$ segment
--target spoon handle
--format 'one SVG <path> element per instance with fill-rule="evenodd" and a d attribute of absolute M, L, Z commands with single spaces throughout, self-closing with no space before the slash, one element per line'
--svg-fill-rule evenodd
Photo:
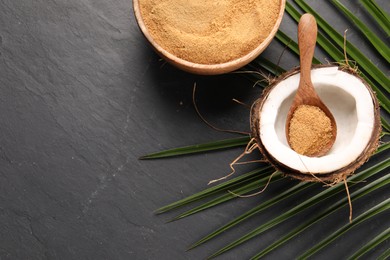
<path fill-rule="evenodd" d="M 310 74 L 313 56 L 316 43 L 317 33 L 317 24 L 315 18 L 311 14 L 305 13 L 300 19 L 298 27 L 298 40 L 300 56 L 300 70 L 301 74 L 300 79 L 300 91 L 311 92 L 315 90 L 312 87 Z"/>

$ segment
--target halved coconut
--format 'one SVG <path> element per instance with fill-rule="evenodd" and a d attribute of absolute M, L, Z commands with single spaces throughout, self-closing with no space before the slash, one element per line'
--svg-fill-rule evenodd
<path fill-rule="evenodd" d="M 311 75 L 313 84 L 319 96 L 334 115 L 337 126 L 337 138 L 332 148 L 326 155 L 319 157 L 310 157 L 299 154 L 290 148 L 287 142 L 285 129 L 286 117 L 299 83 L 299 70 L 297 69 L 282 75 L 265 90 L 262 97 L 253 104 L 251 112 L 251 125 L 252 135 L 255 139 L 260 150 L 266 159 L 276 168 L 288 176 L 305 181 L 336 183 L 343 180 L 350 175 L 367 160 L 374 152 L 378 145 L 381 128 L 378 100 L 369 85 L 352 70 L 335 66 L 317 66 L 312 68 Z"/>

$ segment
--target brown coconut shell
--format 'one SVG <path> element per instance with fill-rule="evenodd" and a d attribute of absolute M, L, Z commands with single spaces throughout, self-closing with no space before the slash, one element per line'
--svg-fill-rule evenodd
<path fill-rule="evenodd" d="M 313 173 L 304 173 L 286 166 L 270 155 L 261 142 L 259 128 L 261 113 L 259 113 L 262 109 L 263 105 L 269 94 L 278 83 L 291 76 L 299 72 L 299 67 L 296 68 L 283 74 L 273 81 L 264 91 L 261 98 L 260 98 L 253 103 L 251 110 L 251 115 L 250 119 L 251 123 L 251 134 L 253 139 L 254 137 L 260 151 L 266 160 L 270 162 L 274 167 L 285 175 L 289 177 L 303 181 L 318 182 L 323 182 L 333 184 L 338 183 L 354 173 L 359 167 L 367 161 L 376 150 L 378 146 L 381 130 L 379 103 L 374 92 L 366 81 L 354 70 L 352 68 L 339 66 L 339 69 L 356 77 L 363 82 L 370 94 L 374 105 L 374 128 L 369 143 L 359 157 L 355 161 L 344 167 L 332 172 L 319 174 Z M 331 67 L 335 65 L 316 65 L 311 68 Z"/>

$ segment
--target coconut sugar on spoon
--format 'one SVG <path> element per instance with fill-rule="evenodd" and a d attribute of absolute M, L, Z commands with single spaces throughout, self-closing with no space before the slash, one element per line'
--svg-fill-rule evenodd
<path fill-rule="evenodd" d="M 170 53 L 184 60 L 202 64 L 218 64 L 228 62 L 245 55 L 253 50 L 270 34 L 277 19 L 280 7 L 280 1 L 260 0 L 212 0 L 139 0 L 141 14 L 150 34 L 157 43 Z"/>
<path fill-rule="evenodd" d="M 286 134 L 287 140 L 291 148 L 300 154 L 313 157 L 317 157 L 325 155 L 331 148 L 336 140 L 337 128 L 335 120 L 332 114 L 326 106 L 321 100 L 315 90 L 311 80 L 311 66 L 316 42 L 317 32 L 317 25 L 314 17 L 310 14 L 304 14 L 300 19 L 298 26 L 298 40 L 300 55 L 300 82 L 292 104 L 288 113 L 286 121 Z"/>
<path fill-rule="evenodd" d="M 315 106 L 301 105 L 295 110 L 290 122 L 289 131 L 289 135 L 290 145 L 293 150 L 300 154 L 307 155 L 314 154 L 323 149 L 332 139 L 332 125 L 330 120 L 322 110 Z"/>

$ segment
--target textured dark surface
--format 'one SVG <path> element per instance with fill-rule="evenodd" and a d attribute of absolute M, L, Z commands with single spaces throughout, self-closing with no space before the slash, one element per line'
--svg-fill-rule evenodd
<path fill-rule="evenodd" d="M 191 94 L 193 82 L 198 82 L 198 99 L 200 110 L 213 124 L 226 128 L 248 131 L 248 109 L 230 101 L 233 97 L 250 104 L 262 91 L 252 87 L 253 83 L 238 75 L 200 77 L 181 72 L 161 62 L 142 36 L 134 19 L 131 1 L 127 0 L 0 0 L 0 259 L 202 259 L 218 248 L 262 222 L 277 215 L 280 209 L 273 208 L 219 238 L 193 251 L 185 252 L 186 247 L 215 228 L 288 186 L 288 181 L 283 185 L 272 187 L 264 195 L 248 199 L 241 199 L 180 221 L 168 224 L 164 223 L 172 214 L 154 216 L 153 210 L 205 188 L 208 181 L 222 176 L 229 172 L 228 163 L 241 153 L 240 149 L 155 161 L 138 161 L 139 156 L 163 149 L 224 138 L 232 136 L 213 131 L 197 117 L 192 107 Z M 334 244 L 320 255 L 324 258 L 348 256 L 349 250 L 371 238 L 390 223 L 388 214 L 376 218 Z M 298 238 L 270 256 L 287 259 L 295 256 L 314 243 L 318 234 L 323 234 L 329 226 L 336 227 L 347 222 L 348 209 L 346 208 L 331 220 Z M 224 255 L 222 259 L 239 259 L 251 256 L 283 232 L 284 228 L 297 225 L 296 219 Z M 341 32 L 353 26 L 328 4 L 321 1 L 310 1 L 312 5 Z M 389 68 L 354 29 L 348 35 L 353 42 L 384 70 Z M 389 196 L 384 189 L 371 196 L 372 200 L 356 202 L 356 214 Z M 283 47 L 275 41 L 263 55 L 275 62 L 283 51 Z M 295 37 L 296 25 L 287 16 L 282 25 L 282 30 Z M 298 64 L 297 58 L 287 53 L 281 60 L 281 65 L 289 69 Z M 367 21 L 370 26 L 376 26 L 356 3 L 350 6 L 351 10 Z M 381 253 L 390 244 L 386 242 L 373 255 Z M 240 166 L 240 173 L 255 166 Z M 323 61 L 325 56 L 318 50 L 316 55 Z M 378 1 L 381 5 L 389 7 L 386 1 Z"/>

